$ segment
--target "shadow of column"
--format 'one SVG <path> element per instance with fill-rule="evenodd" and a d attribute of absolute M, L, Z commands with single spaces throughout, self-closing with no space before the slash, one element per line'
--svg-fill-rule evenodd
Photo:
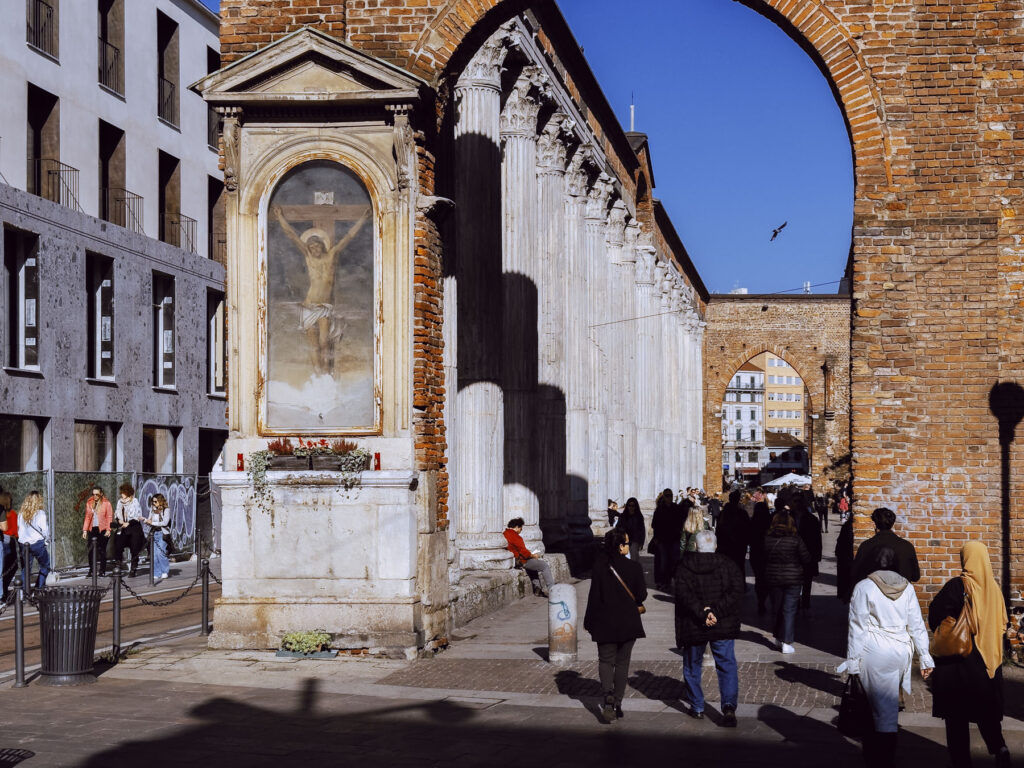
<path fill-rule="evenodd" d="M 999 382 L 992 387 L 989 394 L 989 406 L 999 425 L 999 437 L 1001 460 L 1001 505 L 1002 585 L 1004 597 L 1008 602 L 1010 597 L 1011 527 L 1010 445 L 1014 442 L 1016 427 L 1024 417 L 1024 388 L 1013 382 Z"/>

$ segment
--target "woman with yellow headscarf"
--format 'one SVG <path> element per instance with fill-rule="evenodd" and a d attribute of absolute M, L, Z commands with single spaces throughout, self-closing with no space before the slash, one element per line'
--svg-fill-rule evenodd
<path fill-rule="evenodd" d="M 976 722 L 990 754 L 996 755 L 996 766 L 1010 766 L 1010 755 L 1002 734 L 1003 698 L 1002 674 L 1003 640 L 1007 625 L 1007 611 L 1001 590 L 994 577 L 987 549 L 981 542 L 971 541 L 964 545 L 960 554 L 963 575 L 948 581 L 929 606 L 929 623 L 933 632 L 946 617 L 959 618 L 967 597 L 968 607 L 973 613 L 977 632 L 973 637 L 974 648 L 969 656 L 937 657 L 933 680 L 933 716 L 945 719 L 947 744 L 953 768 L 971 767 L 969 723 Z"/>

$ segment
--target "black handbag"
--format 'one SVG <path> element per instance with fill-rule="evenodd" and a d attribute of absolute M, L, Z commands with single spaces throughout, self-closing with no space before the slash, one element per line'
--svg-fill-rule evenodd
<path fill-rule="evenodd" d="M 852 738 L 859 738 L 874 730 L 873 717 L 870 702 L 857 674 L 852 674 L 847 677 L 846 685 L 840 701 L 837 723 L 838 730 L 845 735 Z"/>

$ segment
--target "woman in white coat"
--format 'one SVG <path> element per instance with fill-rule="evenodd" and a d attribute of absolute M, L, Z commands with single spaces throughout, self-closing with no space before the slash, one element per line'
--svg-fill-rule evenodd
<path fill-rule="evenodd" d="M 871 704 L 875 732 L 866 734 L 863 743 L 863 752 L 866 765 L 876 768 L 895 767 L 900 687 L 909 695 L 912 659 L 916 648 L 923 679 L 930 676 L 934 663 L 929 653 L 928 635 L 914 588 L 906 579 L 892 570 L 896 560 L 894 550 L 883 548 L 877 552 L 874 571 L 855 586 L 850 604 L 847 658 L 839 670 L 858 675 Z"/>

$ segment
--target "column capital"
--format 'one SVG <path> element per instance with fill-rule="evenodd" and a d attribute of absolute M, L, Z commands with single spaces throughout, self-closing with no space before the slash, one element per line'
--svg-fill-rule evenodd
<path fill-rule="evenodd" d="M 542 103 L 543 94 L 547 86 L 547 77 L 538 67 L 530 65 L 524 68 L 520 76 L 513 85 L 506 100 L 500 116 L 500 128 L 502 135 L 516 135 L 536 140 L 538 128 L 537 121 Z"/>
<path fill-rule="evenodd" d="M 569 140 L 574 122 L 561 111 L 553 113 L 544 127 L 538 140 L 537 155 L 538 173 L 544 175 L 548 174 L 559 175 L 565 175 L 569 148 Z"/>
<path fill-rule="evenodd" d="M 572 197 L 585 198 L 589 182 L 589 174 L 587 170 L 587 155 L 586 148 L 582 146 L 577 148 L 570 161 L 566 174 L 566 192 Z"/>
<path fill-rule="evenodd" d="M 637 239 L 639 235 L 640 225 L 635 219 L 631 219 L 625 226 L 624 233 L 624 244 L 621 257 L 622 263 L 626 265 L 631 265 L 636 263 L 636 257 Z"/>
<path fill-rule="evenodd" d="M 604 222 L 607 216 L 608 208 L 608 202 L 614 192 L 613 181 L 612 177 L 602 172 L 586 194 L 588 198 L 585 217 L 592 222 Z"/>
<path fill-rule="evenodd" d="M 655 282 L 655 260 L 656 252 L 653 247 L 641 244 L 635 248 L 636 258 L 636 282 L 641 285 L 652 286 Z"/>
<path fill-rule="evenodd" d="M 501 84 L 500 77 L 502 68 L 511 46 L 511 38 L 510 31 L 506 29 L 498 29 L 480 48 L 471 59 L 459 77 L 456 86 L 456 90 L 474 87 L 481 87 L 500 91 Z"/>
<path fill-rule="evenodd" d="M 609 244 L 613 247 L 621 250 L 625 241 L 626 218 L 628 213 L 624 203 L 621 199 L 616 199 L 609 210 L 607 220 L 607 239 Z M 620 254 L 615 263 L 621 263 L 622 259 Z"/>

